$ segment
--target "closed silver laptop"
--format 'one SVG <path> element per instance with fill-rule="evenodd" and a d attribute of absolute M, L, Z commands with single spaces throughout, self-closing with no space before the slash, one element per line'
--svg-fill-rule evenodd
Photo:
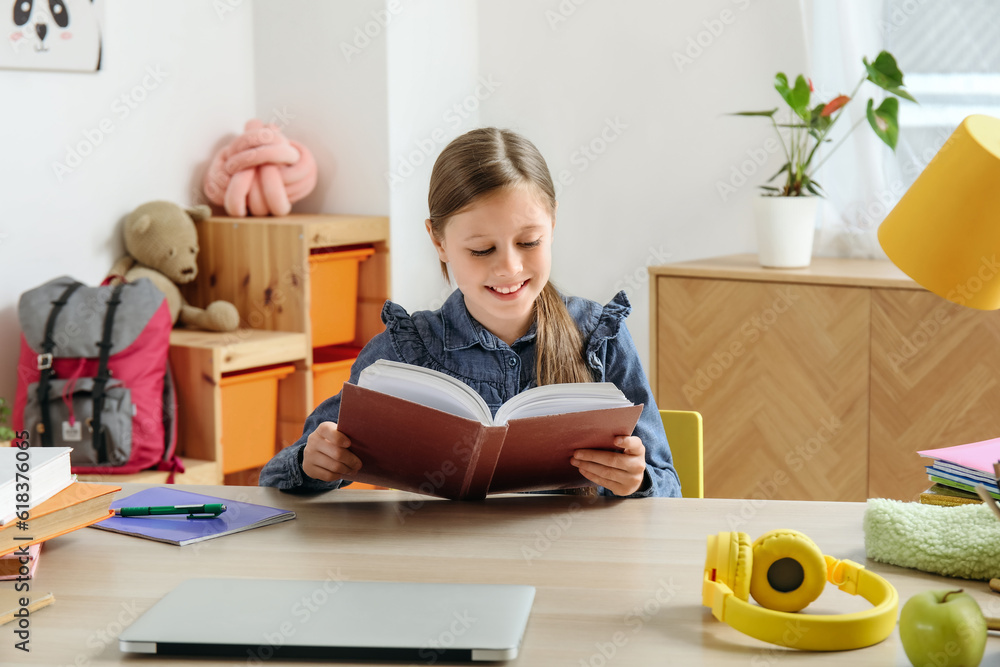
<path fill-rule="evenodd" d="M 519 585 L 235 579 L 195 579 L 186 581 L 162 598 L 120 635 L 121 651 L 175 655 L 237 657 L 248 661 L 290 658 L 339 660 L 480 661 L 510 660 L 517 656 L 534 598 L 535 587 Z"/>

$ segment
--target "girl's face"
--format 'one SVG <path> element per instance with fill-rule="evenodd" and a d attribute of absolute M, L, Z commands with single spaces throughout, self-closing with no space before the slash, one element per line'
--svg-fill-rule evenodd
<path fill-rule="evenodd" d="M 527 332 L 533 319 L 533 303 L 549 279 L 551 264 L 551 245 L 555 220 L 531 187 L 518 187 L 503 190 L 484 198 L 462 212 L 451 217 L 444 229 L 443 238 L 439 240 L 431 236 L 441 261 L 448 263 L 451 274 L 464 296 L 466 305 L 471 315 L 493 333 L 509 344 Z M 426 226 L 430 234 L 430 221 Z"/>

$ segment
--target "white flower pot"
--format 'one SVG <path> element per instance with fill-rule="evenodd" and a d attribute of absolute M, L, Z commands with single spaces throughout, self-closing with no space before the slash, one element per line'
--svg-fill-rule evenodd
<path fill-rule="evenodd" d="M 819 197 L 802 197 L 760 196 L 754 202 L 754 215 L 757 233 L 759 262 L 763 267 L 780 268 L 800 268 L 809 266 L 811 259 Z"/>

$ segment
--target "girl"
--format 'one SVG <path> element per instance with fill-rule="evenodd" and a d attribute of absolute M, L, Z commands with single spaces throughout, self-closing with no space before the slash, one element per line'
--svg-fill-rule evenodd
<path fill-rule="evenodd" d="M 352 369 L 350 382 L 356 383 L 362 370 L 380 358 L 429 367 L 462 379 L 483 397 L 493 413 L 508 399 L 531 386 L 564 382 L 606 381 L 615 383 L 630 401 L 645 405 L 633 434 L 620 434 L 614 441 L 621 451 L 577 450 L 570 461 L 581 473 L 581 485 L 594 481 L 603 496 L 680 496 L 680 487 L 658 411 L 624 320 L 631 308 L 623 291 L 604 307 L 585 299 L 561 296 L 549 281 L 556 203 L 553 183 L 545 161 L 533 144 L 514 132 L 483 127 L 456 138 L 442 151 L 432 170 L 429 197 L 430 216 L 425 224 L 447 280 L 450 272 L 458 287 L 439 310 L 409 313 L 388 301 L 381 314 L 387 328 L 364 347 Z M 337 488 L 350 483 L 341 476 L 358 471 L 365 463 L 351 452 L 349 439 L 337 431 L 340 394 L 324 401 L 307 420 L 300 441 L 278 453 L 262 470 L 260 484 L 290 491 L 313 492 Z"/>

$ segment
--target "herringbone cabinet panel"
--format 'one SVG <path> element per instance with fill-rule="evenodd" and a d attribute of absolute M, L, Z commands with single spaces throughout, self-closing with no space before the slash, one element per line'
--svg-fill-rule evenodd
<path fill-rule="evenodd" d="M 870 289 L 806 284 L 657 276 L 655 327 L 657 401 L 661 409 L 697 410 L 704 416 L 705 497 L 858 501 L 866 498 L 868 479 Z"/>
<path fill-rule="evenodd" d="M 651 375 L 651 382 L 660 408 L 698 409 L 704 417 L 706 496 L 850 499 L 878 496 L 910 501 L 930 485 L 919 450 L 959 445 L 1000 436 L 1000 313 L 963 308 L 927 292 L 887 261 L 815 257 L 808 268 L 784 270 L 762 269 L 754 255 L 732 255 L 651 268 Z M 836 418 L 836 432 L 825 442 L 815 424 L 824 416 Z M 786 288 L 799 298 L 783 313 L 773 300 Z"/>
<path fill-rule="evenodd" d="M 871 422 L 869 472 L 869 495 L 913 501 L 930 484 L 923 465 L 930 462 L 917 456 L 916 451 L 980 441 L 1000 436 L 1000 314 L 961 307 L 924 291 L 872 289 Z"/>

